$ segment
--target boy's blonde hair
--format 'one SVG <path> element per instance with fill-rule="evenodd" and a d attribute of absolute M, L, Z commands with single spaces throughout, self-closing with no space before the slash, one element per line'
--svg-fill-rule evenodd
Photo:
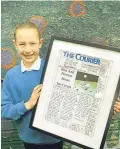
<path fill-rule="evenodd" d="M 15 29 L 14 30 L 14 38 L 16 41 L 16 34 L 17 30 L 25 28 L 26 29 L 31 28 L 32 29 L 36 29 L 37 30 L 39 39 L 40 39 L 40 33 L 39 29 L 34 23 L 30 22 L 26 22 L 21 24 L 16 25 Z"/>

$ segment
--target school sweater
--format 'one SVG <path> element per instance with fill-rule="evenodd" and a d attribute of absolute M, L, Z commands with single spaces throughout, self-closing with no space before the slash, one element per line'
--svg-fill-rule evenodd
<path fill-rule="evenodd" d="M 8 71 L 3 82 L 2 93 L 1 95 L 2 99 L 1 103 L 2 105 L 1 110 L 3 111 L 1 112 L 2 118 L 3 118 L 15 120 L 16 124 L 16 125 L 20 139 L 27 143 L 40 144 L 51 144 L 59 142 L 60 140 L 53 137 L 37 131 L 30 128 L 29 127 L 30 122 L 33 109 L 28 111 L 27 110 L 24 104 L 25 102 L 29 100 L 33 90 L 35 86 L 37 86 L 40 82 L 42 72 L 44 65 L 45 60 L 43 59 L 41 59 L 40 69 L 38 70 L 36 70 L 21 72 L 21 65 L 18 65 Z"/>

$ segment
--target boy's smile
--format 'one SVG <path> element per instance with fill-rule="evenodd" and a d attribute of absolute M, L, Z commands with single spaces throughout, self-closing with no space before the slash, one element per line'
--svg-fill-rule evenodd
<path fill-rule="evenodd" d="M 41 39 L 39 39 L 38 31 L 36 29 L 32 28 L 21 28 L 23 29 L 18 29 L 16 33 L 16 40 L 13 41 L 15 46 L 18 51 L 19 56 L 20 56 L 23 61 L 24 65 L 28 68 L 30 68 L 37 58 L 39 54 L 39 48 L 41 47 L 43 40 Z"/>

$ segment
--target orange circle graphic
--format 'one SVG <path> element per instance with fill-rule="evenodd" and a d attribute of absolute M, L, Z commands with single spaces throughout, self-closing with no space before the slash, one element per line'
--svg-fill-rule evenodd
<path fill-rule="evenodd" d="M 31 22 L 37 25 L 39 28 L 41 34 L 44 33 L 45 28 L 47 24 L 46 20 L 41 16 L 33 16 L 28 20 Z"/>
<path fill-rule="evenodd" d="M 12 57 L 10 61 L 8 64 L 1 64 L 1 68 L 3 68 L 3 69 L 9 69 L 13 67 L 16 65 L 16 60 L 18 59 L 16 58 L 16 54 L 14 53 L 14 51 L 9 48 L 1 48 L 1 52 L 3 51 L 3 52 L 8 52 L 8 56 L 10 54 L 12 55 Z M 7 55 L 5 55 L 4 59 L 6 59 L 4 60 L 5 63 L 5 60 L 7 60 Z M 1 53 L 1 59 L 2 59 L 2 53 Z M 9 52 L 8 51 L 9 51 Z"/>
<path fill-rule="evenodd" d="M 83 16 L 86 12 L 85 5 L 84 7 L 84 2 L 75 0 L 70 6 L 69 9 L 70 13 L 72 17 L 79 17 Z M 75 11 L 76 11 L 76 12 L 75 13 Z"/>

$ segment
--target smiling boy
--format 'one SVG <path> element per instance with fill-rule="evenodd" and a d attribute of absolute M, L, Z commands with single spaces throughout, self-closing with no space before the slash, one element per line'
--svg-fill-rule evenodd
<path fill-rule="evenodd" d="M 7 72 L 3 83 L 2 94 L 2 116 L 3 118 L 15 120 L 16 124 L 16 125 L 20 139 L 24 142 L 25 149 L 62 149 L 63 144 L 60 140 L 42 133 L 36 131 L 30 128 L 29 127 L 33 107 L 35 106 L 40 95 L 42 87 L 42 85 L 39 85 L 44 64 L 45 60 L 44 59 L 40 59 L 39 54 L 39 49 L 41 48 L 43 40 L 40 36 L 39 34 L 39 30 L 36 26 L 36 25 L 30 22 L 25 22 L 27 23 L 21 24 L 16 26 L 14 34 L 14 38 L 13 42 L 21 59 L 21 64 L 16 66 Z"/>
<path fill-rule="evenodd" d="M 39 34 L 39 30 L 34 23 L 26 22 L 26 23 L 16 26 L 14 34 L 14 38 L 13 42 L 18 52 L 18 53 L 22 60 L 21 59 L 21 64 L 16 66 L 7 72 L 3 83 L 2 94 L 2 118 L 10 119 L 15 120 L 18 133 L 21 139 L 24 143 L 25 149 L 62 149 L 63 143 L 63 142 L 58 139 L 36 131 L 28 127 L 31 119 L 32 110 L 33 108 L 36 104 L 41 92 L 42 86 L 43 85 L 39 85 L 45 60 L 44 59 L 40 59 L 39 54 L 39 48 L 41 48 L 43 41 Z M 120 112 L 120 102 L 117 101 L 114 106 L 114 112 L 116 115 L 116 112 Z"/>

